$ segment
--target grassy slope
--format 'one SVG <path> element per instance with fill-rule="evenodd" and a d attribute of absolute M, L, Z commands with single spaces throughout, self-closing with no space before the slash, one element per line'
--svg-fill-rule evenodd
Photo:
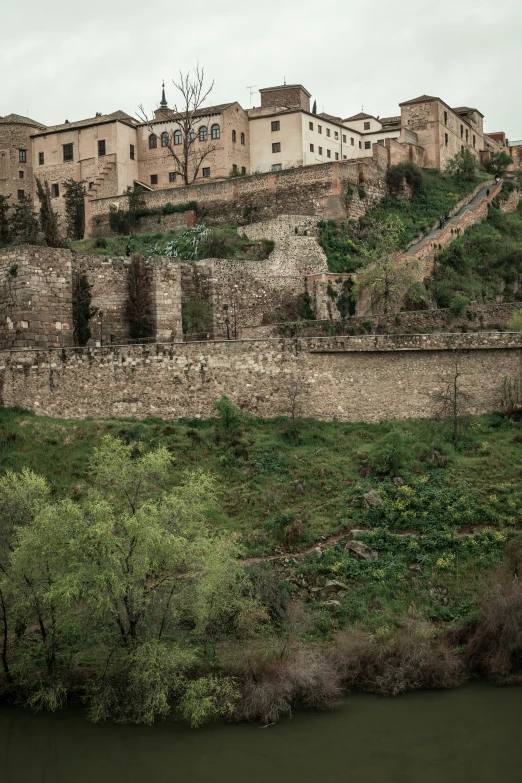
<path fill-rule="evenodd" d="M 520 292 L 514 292 L 514 285 L 522 272 L 522 204 L 515 213 L 503 213 L 493 207 L 486 221 L 470 228 L 437 257 L 433 277 L 430 288 L 438 305 L 442 307 L 450 307 L 452 296 L 457 292 L 474 302 L 493 300 L 501 293 L 505 301 L 522 300 Z"/>
<path fill-rule="evenodd" d="M 338 223 L 331 221 L 325 224 L 319 241 L 327 255 L 330 270 L 334 272 L 354 271 L 362 265 L 360 254 L 363 249 L 370 253 L 370 258 L 379 258 L 382 254 L 379 243 L 371 234 L 371 229 L 366 237 L 360 236 L 373 220 L 380 223 L 391 217 L 397 217 L 403 225 L 400 247 L 405 248 L 407 244 L 420 235 L 429 231 L 441 216 L 449 213 L 458 202 L 479 184 L 480 178 L 473 182 L 463 182 L 453 177 L 442 175 L 436 170 L 423 169 L 424 177 L 420 197 L 414 202 L 400 201 L 388 195 L 375 208 L 356 222 Z"/>
<path fill-rule="evenodd" d="M 312 554 L 274 565 L 291 592 L 313 602 L 320 600 L 313 588 L 322 587 L 327 579 L 339 579 L 349 587 L 338 605 L 327 607 L 318 603 L 320 635 L 357 620 L 373 630 L 397 623 L 413 608 L 425 619 L 441 624 L 468 620 L 488 573 L 503 556 L 505 539 L 522 521 L 522 488 L 519 483 L 521 427 L 498 416 L 471 419 L 463 433 L 461 448 L 456 454 L 448 443 L 449 429 L 435 421 L 413 421 L 375 425 L 299 421 L 297 440 L 287 420 L 247 420 L 233 442 L 217 442 L 218 425 L 211 421 L 66 421 L 38 418 L 25 412 L 2 409 L 0 415 L 1 471 L 28 466 L 47 477 L 57 497 L 69 492 L 76 498 L 89 491 L 88 459 L 100 437 L 108 433 L 130 442 L 141 440 L 150 448 L 165 443 L 173 455 L 172 485 L 187 468 L 202 466 L 216 475 L 221 494 L 221 511 L 211 520 L 214 525 L 238 532 L 250 557 L 282 550 L 304 548 L 327 536 L 355 528 L 376 527 L 362 538 L 379 552 L 379 561 L 360 561 L 344 552 L 344 542 L 325 547 L 323 555 Z M 385 501 L 381 508 L 365 510 L 359 496 L 375 488 Z M 406 485 L 398 488 L 391 479 L 399 473 Z M 468 532 L 479 525 L 473 536 L 457 536 L 458 531 Z"/>

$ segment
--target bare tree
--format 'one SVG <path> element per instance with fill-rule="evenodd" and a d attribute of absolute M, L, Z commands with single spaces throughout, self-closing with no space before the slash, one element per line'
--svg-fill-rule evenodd
<path fill-rule="evenodd" d="M 294 427 L 296 418 L 304 414 L 309 394 L 309 387 L 300 375 L 292 373 L 283 376 L 280 386 L 281 395 L 284 414 L 290 417 L 292 421 Z"/>
<path fill-rule="evenodd" d="M 150 119 L 141 104 L 137 116 L 147 127 L 152 135 L 156 136 L 154 124 L 158 122 L 172 123 L 172 130 L 164 131 L 158 141 L 173 159 L 174 172 L 181 176 L 185 185 L 193 183 L 196 179 L 203 163 L 217 148 L 213 136 L 210 126 L 210 117 L 206 116 L 203 105 L 213 89 L 214 81 L 206 88 L 204 69 L 198 65 L 195 70 L 184 74 L 180 71 L 178 80 L 171 80 L 179 95 L 179 101 L 169 108 L 166 101 L 164 90 L 160 107 L 155 113 L 154 119 Z"/>
<path fill-rule="evenodd" d="M 450 377 L 445 376 L 443 379 L 443 388 L 431 395 L 438 404 L 438 413 L 442 418 L 446 418 L 452 420 L 452 439 L 453 445 L 456 449 L 458 442 L 459 424 L 462 416 L 467 410 L 469 404 L 473 399 L 473 395 L 468 392 L 463 388 L 462 380 L 461 355 L 457 350 L 452 357 L 452 365 Z"/>

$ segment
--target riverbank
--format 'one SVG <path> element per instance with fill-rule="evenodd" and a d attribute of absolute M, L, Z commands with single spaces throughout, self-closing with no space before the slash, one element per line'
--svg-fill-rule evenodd
<path fill-rule="evenodd" d="M 171 707 L 196 725 L 211 717 L 274 722 L 300 705 L 327 709 L 348 693 L 360 691 L 388 694 L 431 688 L 453 688 L 479 673 L 499 682 L 518 681 L 522 668 L 522 593 L 515 578 L 521 566 L 522 489 L 519 485 L 521 427 L 516 419 L 498 415 L 446 422 L 422 420 L 368 425 L 281 419 L 270 421 L 247 418 L 222 399 L 214 421 L 62 421 L 39 418 L 22 411 L 0 410 L 2 471 L 30 469 L 46 477 L 48 490 L 36 515 L 35 541 L 17 533 L 11 542 L 15 561 L 4 546 L 4 566 L 16 565 L 4 654 L 13 682 L 3 678 L 4 697 L 54 707 L 69 699 L 87 699 L 91 717 L 142 721 L 168 714 Z M 121 517 L 125 503 L 119 490 L 126 462 L 97 478 L 93 457 L 106 435 L 123 448 L 132 470 L 161 453 L 161 478 L 148 481 L 143 510 L 181 500 L 179 493 L 168 500 L 189 471 L 203 470 L 213 478 L 212 499 L 202 500 L 197 512 L 204 535 L 197 545 L 208 553 L 214 586 L 218 584 L 211 553 L 221 551 L 230 557 L 225 592 L 219 587 L 220 615 L 201 614 L 201 561 L 183 561 L 179 582 L 172 582 L 172 569 L 158 578 L 159 598 L 151 615 L 134 618 L 147 638 L 172 590 L 181 587 L 161 655 L 182 646 L 188 657 L 174 666 L 171 683 L 168 667 L 158 675 L 158 647 L 146 647 L 147 658 L 134 657 L 140 637 L 134 633 L 128 605 L 114 613 L 102 598 L 116 577 L 113 572 L 101 591 L 97 582 L 105 572 L 90 559 L 92 514 L 103 507 L 102 522 L 114 515 L 115 523 L 92 529 L 102 537 L 92 556 L 114 546 L 114 530 L 120 528 L 118 547 L 130 545 L 120 530 L 134 524 L 133 517 Z M 169 704 L 144 711 L 93 701 L 92 686 L 103 673 L 104 655 L 123 668 L 110 673 L 114 699 L 131 688 L 121 674 L 131 661 L 143 672 L 153 665 Z M 29 569 L 47 562 L 55 569 L 57 589 L 39 586 L 43 615 L 34 614 L 34 596 L 28 594 L 20 604 Z M 62 627 L 50 647 L 38 629 L 58 594 Z M 151 584 L 146 572 L 139 584 L 122 571 L 116 575 L 123 589 L 145 597 Z M 211 711 L 194 719 L 196 705 L 210 694 Z M 111 630 L 114 617 L 125 625 L 123 647 Z M 148 510 L 138 529 L 144 536 L 152 515 Z M 149 558 L 146 537 L 136 567 Z M 186 496 L 194 499 L 202 490 L 199 482 Z M 69 595 L 82 597 L 81 612 Z M 199 692 L 194 684 L 203 680 L 207 691 Z M 77 513 L 82 523 L 68 528 Z M 35 688 L 46 696 L 34 701 Z"/>

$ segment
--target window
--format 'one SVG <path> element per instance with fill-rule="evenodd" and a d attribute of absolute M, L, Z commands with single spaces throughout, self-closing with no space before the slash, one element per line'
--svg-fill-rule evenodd
<path fill-rule="evenodd" d="M 371 149 L 371 142 L 369 141 L 365 141 L 365 149 Z"/>
<path fill-rule="evenodd" d="M 199 141 L 202 142 L 207 141 L 208 137 L 208 131 L 206 127 L 202 125 L 199 129 L 198 135 L 199 137 Z"/>
<path fill-rule="evenodd" d="M 314 129 L 314 127 L 313 122 L 309 122 L 309 130 L 313 131 Z"/>
<path fill-rule="evenodd" d="M 347 157 L 346 155 L 345 155 L 343 155 L 343 159 L 345 159 L 346 161 Z"/>
<path fill-rule="evenodd" d="M 176 172 L 169 172 L 169 182 L 172 183 L 176 182 Z"/>
<path fill-rule="evenodd" d="M 158 183 L 158 175 L 156 174 L 154 174 L 150 176 L 150 181 L 151 185 L 157 185 Z"/>
<path fill-rule="evenodd" d="M 27 151 L 24 149 L 20 149 L 19 152 L 19 162 L 22 163 L 26 163 L 27 161 Z"/>
<path fill-rule="evenodd" d="M 21 170 L 19 172 L 19 179 L 23 179 L 24 177 L 24 172 L 25 171 Z"/>
<path fill-rule="evenodd" d="M 55 183 L 56 184 L 52 184 L 51 189 L 52 197 L 54 198 L 58 198 L 60 194 L 59 189 L 59 184 Z"/>
<path fill-rule="evenodd" d="M 279 142 L 277 143 L 272 143 L 272 153 L 280 153 L 281 151 L 281 143 Z"/>
<path fill-rule="evenodd" d="M 73 160 L 73 144 L 66 144 L 64 145 L 63 146 L 63 161 L 66 162 L 72 162 Z"/>
<path fill-rule="evenodd" d="M 135 146 L 131 144 L 130 147 L 130 158 L 131 160 L 135 160 Z"/>
<path fill-rule="evenodd" d="M 232 142 L 235 143 L 236 143 L 236 131 L 234 130 L 232 130 Z"/>
<path fill-rule="evenodd" d="M 45 160 L 44 156 L 44 152 L 40 152 L 39 155 L 39 165 L 44 165 L 44 160 Z"/>
<path fill-rule="evenodd" d="M 466 142 L 470 141 L 469 140 L 469 133 L 468 129 L 466 129 L 465 134 L 466 138 Z"/>
<path fill-rule="evenodd" d="M 17 197 L 20 201 L 24 199 L 25 197 L 25 191 L 23 190 L 18 190 L 17 193 Z"/>
<path fill-rule="evenodd" d="M 233 164 L 232 169 L 233 173 L 236 174 L 238 173 L 238 166 L 235 164 Z"/>
<path fill-rule="evenodd" d="M 445 133 L 445 145 L 447 148 L 449 139 L 448 133 Z"/>
<path fill-rule="evenodd" d="M 347 137 L 344 133 L 342 139 L 343 139 L 343 143 L 347 144 Z"/>
<path fill-rule="evenodd" d="M 354 138 L 352 137 L 350 137 L 351 146 L 354 146 Z"/>
<path fill-rule="evenodd" d="M 214 124 L 211 128 L 211 138 L 214 139 L 220 139 L 220 126 L 216 124 Z"/>
<path fill-rule="evenodd" d="M 242 146 L 243 145 L 245 145 L 245 134 L 246 133 L 242 132 L 240 138 Z"/>
<path fill-rule="evenodd" d="M 385 144 L 385 143 L 384 139 L 380 139 L 382 140 L 378 140 L 378 142 L 377 142 L 380 146 L 384 146 Z"/>
<path fill-rule="evenodd" d="M 474 149 L 476 145 L 476 137 L 477 136 L 473 135 L 473 145 Z"/>
<path fill-rule="evenodd" d="M 280 163 L 276 163 L 278 164 L 272 164 L 271 169 L 273 171 L 278 171 L 282 170 L 282 164 Z"/>
<path fill-rule="evenodd" d="M 326 132 L 327 137 L 330 137 L 331 136 L 331 132 L 329 128 L 328 129 L 327 127 Z"/>
<path fill-rule="evenodd" d="M 323 149 L 320 145 L 318 148 L 318 154 L 321 155 L 323 154 Z"/>
<path fill-rule="evenodd" d="M 180 130 L 176 130 L 173 135 L 174 145 L 181 145 L 182 141 L 182 134 Z"/>
<path fill-rule="evenodd" d="M 363 148 L 362 147 L 362 143 L 359 139 L 359 149 Z"/>
<path fill-rule="evenodd" d="M 310 152 L 312 152 L 313 154 L 314 150 L 314 144 L 310 144 Z"/>
<path fill-rule="evenodd" d="M 317 127 L 317 132 L 320 134 L 322 134 L 322 127 L 323 126 L 319 125 Z"/>
<path fill-rule="evenodd" d="M 191 128 L 188 133 L 187 136 L 187 141 L 190 143 L 194 141 L 195 139 L 195 133 L 193 129 Z"/>
<path fill-rule="evenodd" d="M 334 133 L 334 136 L 337 141 L 339 138 L 339 134 L 336 130 Z"/>
<path fill-rule="evenodd" d="M 339 154 L 337 151 L 335 154 L 335 159 L 338 160 L 339 160 Z"/>
<path fill-rule="evenodd" d="M 157 147 L 157 136 L 153 134 L 149 137 L 149 149 L 156 149 Z"/>
<path fill-rule="evenodd" d="M 369 121 L 365 121 L 364 124 L 364 130 L 370 130 L 371 125 Z"/>
<path fill-rule="evenodd" d="M 90 190 L 93 188 L 94 184 L 94 182 L 89 182 L 88 187 L 89 191 Z"/>
<path fill-rule="evenodd" d="M 461 123 L 460 129 L 460 133 L 462 139 L 464 131 L 464 126 Z"/>
<path fill-rule="evenodd" d="M 279 131 L 280 129 L 280 121 L 272 121 L 271 124 L 271 128 L 272 132 Z"/>
<path fill-rule="evenodd" d="M 327 157 L 330 158 L 331 158 L 331 150 L 327 149 Z"/>
<path fill-rule="evenodd" d="M 210 177 L 210 167 L 207 167 L 202 169 L 202 175 L 205 179 L 206 178 Z M 214 127 L 218 127 L 218 131 L 219 130 L 219 126 L 212 126 Z"/>
<path fill-rule="evenodd" d="M 163 132 L 161 135 L 161 146 L 163 147 L 167 147 L 169 142 L 169 136 L 168 132 Z"/>
<path fill-rule="evenodd" d="M 247 171 L 246 172 L 246 167 L 243 166 L 241 169 L 241 173 L 242 175 L 246 175 Z"/>
<path fill-rule="evenodd" d="M 447 111 L 444 111 L 444 124 L 447 125 L 448 115 Z"/>
<path fill-rule="evenodd" d="M 106 154 L 106 144 L 105 140 L 98 140 L 98 156 L 105 156 Z"/>

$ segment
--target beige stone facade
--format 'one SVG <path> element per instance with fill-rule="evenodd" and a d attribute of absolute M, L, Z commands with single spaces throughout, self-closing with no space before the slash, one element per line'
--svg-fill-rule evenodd
<path fill-rule="evenodd" d="M 12 114 L 6 117 L 0 118 L 0 196 L 10 197 L 11 203 L 24 197 L 34 198 L 33 160 L 32 153 L 32 134 L 44 127 L 39 123 L 19 115 Z"/>

